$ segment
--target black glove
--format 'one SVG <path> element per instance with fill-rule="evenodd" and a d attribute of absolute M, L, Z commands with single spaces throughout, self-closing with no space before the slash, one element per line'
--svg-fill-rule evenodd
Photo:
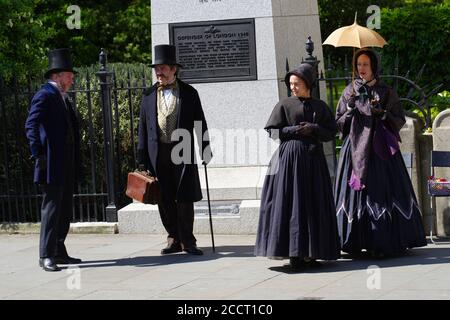
<path fill-rule="evenodd" d="M 355 102 L 356 100 L 355 95 L 352 94 L 348 99 L 347 102 L 347 108 L 350 109 L 354 109 L 355 107 Z"/>
<path fill-rule="evenodd" d="M 299 133 L 300 127 L 299 125 L 294 125 L 296 126 L 290 126 L 282 128 L 281 133 L 282 136 L 288 136 L 297 135 Z"/>
<path fill-rule="evenodd" d="M 315 124 L 308 122 L 300 122 L 300 128 L 298 131 L 298 133 L 305 136 L 309 136 L 313 134 L 314 130 L 317 126 L 317 124 Z"/>
<path fill-rule="evenodd" d="M 34 156 L 35 162 L 35 166 L 40 170 L 45 170 L 47 167 L 47 159 L 46 155 L 42 154 L 35 157 Z"/>

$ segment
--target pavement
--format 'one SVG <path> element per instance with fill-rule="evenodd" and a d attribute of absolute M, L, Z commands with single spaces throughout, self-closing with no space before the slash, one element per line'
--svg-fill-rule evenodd
<path fill-rule="evenodd" d="M 444 241 L 421 248 L 412 249 L 403 257 L 384 259 L 363 258 L 355 261 L 344 255 L 337 261 L 325 261 L 320 268 L 294 272 L 283 266 L 288 260 L 274 260 L 253 256 L 254 235 L 215 235 L 216 253 L 212 252 L 210 235 L 197 235 L 198 244 L 206 254 L 202 256 L 193 256 L 183 253 L 161 256 L 160 251 L 165 245 L 164 236 L 139 234 L 69 234 L 66 243 L 70 255 L 83 259 L 83 264 L 67 266 L 60 272 L 46 272 L 38 267 L 38 234 L 0 234 L 0 300 L 28 299 L 33 300 L 61 299 L 76 300 L 136 299 L 141 300 L 293 300 L 355 300 L 389 300 L 396 299 L 417 300 L 427 299 L 450 300 L 450 241 Z"/>

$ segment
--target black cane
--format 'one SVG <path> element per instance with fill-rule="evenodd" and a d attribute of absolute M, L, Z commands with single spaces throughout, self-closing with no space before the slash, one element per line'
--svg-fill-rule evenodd
<path fill-rule="evenodd" d="M 215 248 L 214 239 L 213 228 L 211 212 L 210 200 L 209 189 L 208 179 L 207 172 L 207 167 L 206 163 L 202 163 L 204 164 L 205 171 L 206 189 L 207 193 L 207 197 L 209 213 L 210 228 L 211 232 L 212 244 L 213 253 L 215 253 Z"/>

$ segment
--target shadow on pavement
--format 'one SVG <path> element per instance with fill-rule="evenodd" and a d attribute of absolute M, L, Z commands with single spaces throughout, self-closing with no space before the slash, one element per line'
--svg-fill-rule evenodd
<path fill-rule="evenodd" d="M 314 268 L 312 267 L 299 270 L 294 270 L 288 266 L 284 265 L 269 267 L 270 270 L 289 274 L 304 273 L 311 273 L 334 272 L 358 270 L 364 270 L 371 266 L 376 266 L 382 268 L 398 267 L 416 265 L 425 265 L 448 264 L 450 263 L 450 248 L 439 248 L 439 244 L 437 245 L 429 245 L 426 247 L 416 248 L 408 250 L 404 255 L 396 257 L 374 258 L 368 255 L 363 255 L 357 258 L 352 258 L 350 254 L 343 253 L 341 258 L 336 261 L 323 261 L 321 266 Z M 283 261 L 288 262 L 288 260 Z"/>
<path fill-rule="evenodd" d="M 357 270 L 364 270 L 371 266 L 377 266 L 382 268 L 408 266 L 409 265 L 427 265 L 446 264 L 450 263 L 450 248 L 446 247 L 439 248 L 439 244 L 420 248 L 411 249 L 403 256 L 387 258 L 375 258 L 368 256 L 363 256 L 353 259 L 350 255 L 343 253 L 341 259 L 334 261 L 322 261 L 321 267 L 311 267 L 296 271 L 284 266 L 289 260 L 280 260 L 280 266 L 274 266 L 268 268 L 273 271 L 294 274 L 299 272 L 304 273 L 311 273 L 334 272 Z M 185 253 L 181 253 L 166 255 L 159 255 L 138 256 L 125 258 L 105 260 L 95 260 L 85 261 L 77 266 L 83 268 L 89 268 L 121 266 L 150 267 L 175 264 L 184 264 L 194 262 L 211 261 L 225 258 L 244 257 L 254 257 L 253 250 L 253 246 L 232 245 L 230 246 L 218 246 L 214 254 L 211 247 L 203 247 L 204 256 L 193 256 Z"/>
<path fill-rule="evenodd" d="M 191 255 L 184 253 L 180 253 L 164 255 L 159 255 L 140 256 L 125 258 L 106 260 L 94 260 L 84 261 L 77 267 L 84 268 L 106 267 L 115 266 L 125 266 L 148 267 L 173 264 L 184 263 L 207 261 L 215 260 L 223 258 L 236 257 L 254 257 L 253 252 L 254 246 L 215 246 L 215 253 L 212 252 L 212 247 L 204 247 L 200 248 L 204 251 L 204 255 L 198 256 Z"/>

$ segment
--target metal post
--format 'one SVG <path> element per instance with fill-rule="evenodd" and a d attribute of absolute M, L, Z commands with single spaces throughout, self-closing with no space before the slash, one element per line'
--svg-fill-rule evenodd
<path fill-rule="evenodd" d="M 308 39 L 305 44 L 305 48 L 309 56 L 305 59 L 302 58 L 302 63 L 306 63 L 310 64 L 313 68 L 315 72 L 315 77 L 316 81 L 313 87 L 311 92 L 311 96 L 315 98 L 320 99 L 320 95 L 318 81 L 318 65 L 320 61 L 314 56 L 312 54 L 314 50 L 314 43 L 311 39 L 311 36 L 308 36 Z"/>
<path fill-rule="evenodd" d="M 321 60 L 317 60 L 317 57 L 312 55 L 314 48 L 314 43 L 311 39 L 311 36 L 308 36 L 308 39 L 305 44 L 305 48 L 308 55 L 304 61 L 302 57 L 302 63 L 305 62 L 312 66 L 315 73 L 315 77 L 316 81 L 312 88 L 311 92 L 311 96 L 317 99 L 320 99 L 320 93 L 318 71 L 318 65 Z M 337 167 L 336 146 L 336 140 L 334 139 L 332 140 L 333 160 L 333 167 L 334 165 L 333 171 L 335 172 Z M 332 108 L 334 106 L 329 106 Z"/>
<path fill-rule="evenodd" d="M 288 60 L 288 58 L 286 58 L 286 65 L 285 67 L 286 71 L 286 75 L 290 70 Z M 291 96 L 291 92 L 290 87 L 291 86 L 287 85 L 287 96 L 289 97 Z M 283 84 L 285 82 L 283 78 L 282 80 Z"/>
<path fill-rule="evenodd" d="M 214 237 L 212 219 L 211 212 L 210 199 L 209 188 L 207 172 L 207 167 L 206 163 L 204 163 L 205 175 L 206 186 L 207 194 L 208 207 L 209 211 L 210 230 L 211 231 L 212 247 L 213 253 L 215 253 L 215 248 Z"/>
<path fill-rule="evenodd" d="M 112 113 L 110 97 L 110 87 L 109 78 L 112 73 L 107 70 L 106 66 L 107 56 L 102 47 L 99 57 L 100 67 L 100 71 L 96 73 L 100 80 L 102 110 L 104 133 L 104 146 L 106 169 L 107 193 L 107 200 L 108 204 L 106 208 L 106 220 L 109 222 L 117 222 L 117 210 L 116 205 L 114 171 L 115 166 L 114 159 L 114 147 L 112 125 Z"/>

